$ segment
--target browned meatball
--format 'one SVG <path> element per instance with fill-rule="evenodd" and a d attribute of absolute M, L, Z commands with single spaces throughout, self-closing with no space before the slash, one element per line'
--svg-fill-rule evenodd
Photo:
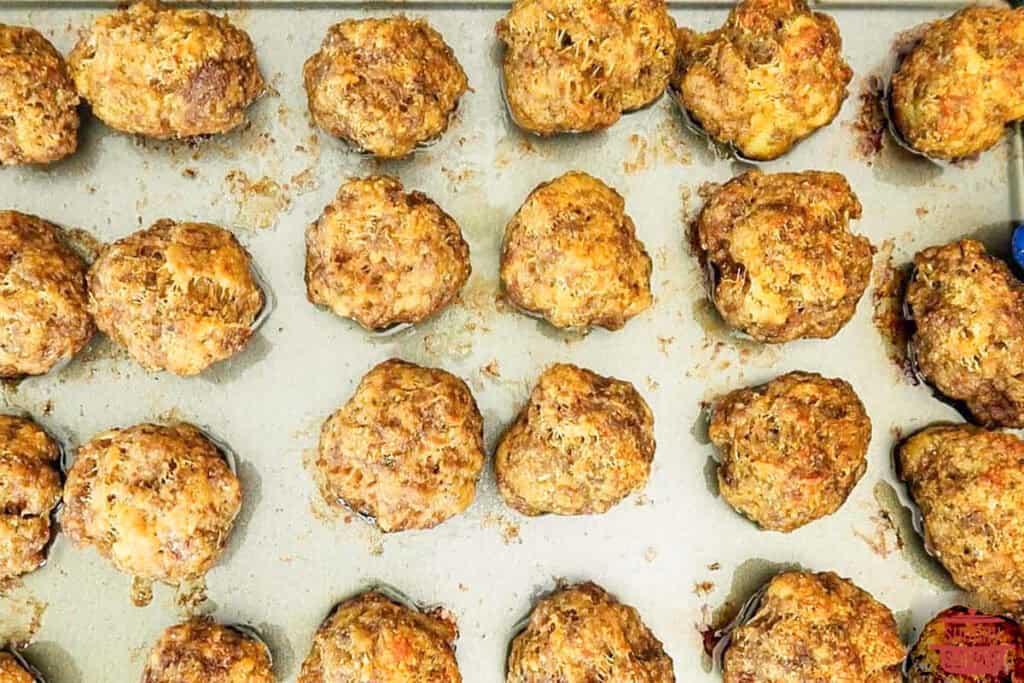
<path fill-rule="evenodd" d="M 216 623 L 208 618 L 194 618 L 166 629 L 153 647 L 146 661 L 141 683 L 275 683 L 269 651 L 265 645 L 257 639 L 234 628 Z"/>
<path fill-rule="evenodd" d="M 495 471 L 500 492 L 507 504 L 526 515 L 549 513 L 567 515 L 602 513 L 647 483 L 655 450 L 652 411 L 631 383 L 600 375 L 568 364 L 556 364 L 542 374 L 518 417 L 502 438 L 495 455 Z"/>
<path fill-rule="evenodd" d="M 0 377 L 13 378 L 46 373 L 59 363 L 71 358 L 91 339 L 95 329 L 87 309 L 87 297 L 85 275 L 87 266 L 79 255 L 64 243 L 62 234 L 57 227 L 37 217 L 13 211 L 0 211 L 0 339 Z"/>
<path fill-rule="evenodd" d="M 520 127 L 540 135 L 591 131 L 611 126 L 624 113 L 640 108 L 656 100 L 665 90 L 673 67 L 675 44 L 675 25 L 668 13 L 665 0 L 515 0 L 510 12 L 497 25 L 497 33 L 505 46 L 502 68 L 506 98 L 512 117 Z"/>
<path fill-rule="evenodd" d="M 450 303 L 458 293 L 470 275 L 469 249 L 456 222 L 430 199 L 420 192 L 405 192 L 400 180 L 386 176 L 372 176 L 364 179 L 353 179 L 342 185 L 336 198 L 306 232 L 306 276 L 307 296 L 311 302 L 327 306 L 339 316 L 352 318 L 367 329 L 382 330 L 399 324 L 420 322 Z"/>
<path fill-rule="evenodd" d="M 834 512 L 843 504 L 866 469 L 866 455 L 871 436 L 871 423 L 861 402 L 851 386 L 841 379 L 829 379 L 813 373 L 791 372 L 761 386 L 732 392 L 716 402 L 709 427 L 709 437 L 720 452 L 718 479 L 721 496 L 734 508 L 766 529 L 788 532 Z"/>
<path fill-rule="evenodd" d="M 849 232 L 849 220 L 861 217 L 861 205 L 844 177 L 836 173 L 816 172 L 765 174 L 753 170 L 735 178 L 717 190 L 704 207 L 697 222 L 700 258 L 711 273 L 713 302 L 727 323 L 761 342 L 779 343 L 801 338 L 828 338 L 834 336 L 853 316 L 869 281 L 872 264 L 872 247 L 866 238 Z"/>
<path fill-rule="evenodd" d="M 990 683 L 1024 680 L 1024 642 L 1019 625 L 1010 618 L 986 615 L 961 606 L 955 606 L 942 611 L 926 624 L 908 657 L 907 683 Z M 987 677 L 979 678 L 975 673 L 953 672 L 959 667 L 947 665 L 950 654 L 956 655 L 964 652 L 984 656 L 986 660 L 977 660 L 982 667 L 993 666 Z"/>
<path fill-rule="evenodd" d="M 890 92 L 894 123 L 907 144 L 924 154 L 936 158 L 951 160 L 972 156 L 993 147 L 1002 137 L 1007 124 L 1024 118 L 1024 10 L 992 7 L 969 7 L 931 25 L 905 58 L 892 78 Z"/>
<path fill-rule="evenodd" d="M 942 562 L 958 585 L 1008 609 L 1019 609 L 1024 603 L 1024 516 L 1024 442 L 1011 433 L 989 431 L 970 425 L 938 425 L 918 432 L 901 444 L 898 451 L 899 475 L 907 482 L 912 498 L 921 511 L 925 538 L 931 552 Z"/>
<path fill-rule="evenodd" d="M 507 683 L 590 683 L 598 681 L 641 683 L 673 683 L 675 679 L 671 658 L 664 652 L 662 644 L 644 623 L 636 609 L 620 603 L 595 583 L 583 583 L 558 590 L 544 598 L 533 609 L 526 627 L 512 642 L 508 659 Z"/>
<path fill-rule="evenodd" d="M 46 549 L 52 536 L 50 516 L 61 497 L 61 476 L 58 468 L 60 452 L 59 447 L 47 433 L 30 419 L 0 414 L 0 580 L 28 573 L 40 567 L 46 560 Z"/>
<path fill-rule="evenodd" d="M 396 16 L 382 19 L 345 20 L 330 27 L 319 51 L 306 60 L 303 72 L 309 110 L 315 124 L 327 132 L 381 158 L 402 158 L 419 146 L 439 137 L 447 128 L 460 98 L 468 88 L 466 76 L 455 56 L 440 34 L 425 21 Z"/>
<path fill-rule="evenodd" d="M 106 124 L 118 130 L 160 139 L 189 137 L 224 133 L 244 123 L 246 109 L 264 91 L 264 82 L 258 68 L 252 42 L 248 35 L 223 18 L 202 10 L 166 8 L 154 0 L 142 0 L 125 9 L 97 18 L 69 55 L 70 68 L 78 92 L 90 105 L 93 113 Z"/>
<path fill-rule="evenodd" d="M 317 632 L 309 654 L 303 664 L 298 683 L 356 683 L 376 681 L 392 683 L 460 683 L 462 679 L 454 654 L 454 648 L 458 633 L 454 623 L 441 611 L 425 613 L 408 608 L 377 592 L 368 592 L 340 604 Z"/>
<path fill-rule="evenodd" d="M 842 57 L 842 42 L 836 23 L 829 15 L 811 11 L 805 0 L 740 0 L 722 28 L 702 35 L 687 28 L 679 28 L 677 62 L 671 85 L 682 107 L 714 140 L 731 145 L 744 157 L 759 160 L 772 160 L 786 153 L 794 144 L 834 120 L 848 94 L 852 71 Z"/>
<path fill-rule="evenodd" d="M 599 326 L 612 330 L 619 329 L 631 318 L 650 307 L 653 301 L 650 286 L 652 264 L 643 244 L 637 237 L 633 221 L 624 213 L 624 200 L 617 192 L 599 180 L 582 172 L 574 171 L 542 184 L 533 190 L 506 228 L 500 270 L 502 286 L 511 302 L 523 310 L 543 317 L 552 325 L 562 328 L 585 328 Z"/>
<path fill-rule="evenodd" d="M 905 651 L 892 613 L 867 592 L 832 572 L 818 573 L 792 571 L 778 574 L 767 585 L 751 618 L 733 632 L 724 656 L 723 669 L 724 683 L 789 683 L 797 681 L 841 681 L 853 683 L 899 683 Z"/>
<path fill-rule="evenodd" d="M 227 541 L 242 500 L 240 482 L 214 444 L 195 427 L 184 423 L 171 426 L 144 424 L 99 433 L 78 450 L 64 487 L 64 507 L 61 518 L 62 530 L 80 547 L 92 546 L 121 572 L 145 580 L 174 584 L 201 577 L 215 564 Z"/>
<path fill-rule="evenodd" d="M 22 662 L 12 654 L 8 652 L 0 651 L 0 683 L 38 683 L 38 679 L 32 671 L 28 670 Z"/>
<path fill-rule="evenodd" d="M 253 333 L 253 324 L 265 303 L 264 295 L 253 274 L 250 256 L 229 231 L 207 223 L 180 223 L 163 219 L 106 247 L 89 271 L 89 308 L 100 330 L 126 349 L 133 359 L 149 371 L 166 370 L 182 376 L 196 375 L 211 365 L 242 350 Z"/>
<path fill-rule="evenodd" d="M 63 57 L 44 36 L 32 28 L 0 24 L 0 165 L 49 163 L 71 155 L 76 150 L 79 119 L 77 108 L 79 99 Z"/>
<path fill-rule="evenodd" d="M 975 421 L 987 426 L 1024 427 L 1024 286 L 1013 275 L 1005 263 L 987 254 L 982 244 L 971 239 L 923 250 L 915 256 L 913 275 L 906 289 L 906 307 L 914 325 L 911 349 L 917 369 L 930 384 L 947 397 L 964 403 Z"/>
<path fill-rule="evenodd" d="M 363 378 L 351 399 L 328 419 L 322 427 L 314 474 L 321 493 L 328 503 L 339 503 L 373 518 L 380 529 L 386 532 L 430 528 L 464 511 L 472 502 L 484 461 L 482 419 L 473 396 L 463 381 L 444 370 L 422 367 L 393 358 L 374 367 Z"/>

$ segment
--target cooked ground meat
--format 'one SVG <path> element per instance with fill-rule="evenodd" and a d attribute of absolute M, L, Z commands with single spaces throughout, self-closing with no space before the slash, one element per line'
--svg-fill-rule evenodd
<path fill-rule="evenodd" d="M 926 624 L 909 655 L 907 669 L 907 683 L 992 683 L 1021 680 L 1024 675 L 1024 641 L 1018 624 L 1010 618 L 987 615 L 959 605 L 942 611 Z M 993 676 L 980 678 L 976 674 L 955 672 L 959 667 L 949 665 L 949 655 L 970 652 L 985 657 L 994 654 L 996 649 L 1001 649 L 993 663 L 999 668 L 1001 658 L 1001 670 Z"/>
<path fill-rule="evenodd" d="M 234 628 L 216 623 L 208 618 L 196 617 L 165 630 L 147 657 L 141 683 L 275 683 L 269 651 L 265 645 L 253 637 Z"/>

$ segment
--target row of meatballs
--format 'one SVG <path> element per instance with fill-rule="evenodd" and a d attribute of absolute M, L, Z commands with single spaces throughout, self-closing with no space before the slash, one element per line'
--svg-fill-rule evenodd
<path fill-rule="evenodd" d="M 592 131 L 610 126 L 624 113 L 649 105 L 670 88 L 692 126 L 749 159 L 764 160 L 780 157 L 798 141 L 833 121 L 846 97 L 853 72 L 843 58 L 839 28 L 829 15 L 811 11 L 804 0 L 740 0 L 721 28 L 704 34 L 674 25 L 663 0 L 518 0 L 496 27 L 504 48 L 501 78 L 509 113 L 519 126 L 538 135 Z M 67 63 L 43 36 L 30 28 L 0 26 L 0 164 L 46 163 L 75 152 L 80 96 L 98 118 L 117 130 L 157 138 L 183 138 L 224 133 L 243 123 L 247 107 L 266 89 L 249 35 L 225 19 L 197 9 L 171 9 L 147 0 L 95 20 L 71 52 Z M 303 72 L 310 115 L 317 126 L 362 151 L 384 158 L 400 158 L 444 133 L 468 85 L 466 74 L 443 37 L 426 22 L 399 18 L 347 20 L 330 27 L 319 51 L 306 61 Z M 910 48 L 903 50 L 889 88 L 891 119 L 899 139 L 914 151 L 939 159 L 961 159 L 995 146 L 1008 123 L 1024 118 L 1024 12 L 1002 8 L 970 8 L 923 28 Z"/>

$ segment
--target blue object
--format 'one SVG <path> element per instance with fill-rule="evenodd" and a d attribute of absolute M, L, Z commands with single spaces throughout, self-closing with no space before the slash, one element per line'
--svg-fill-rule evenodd
<path fill-rule="evenodd" d="M 1011 244 L 1011 248 L 1013 259 L 1017 266 L 1024 272 L 1024 224 L 1020 224 L 1013 230 Z"/>

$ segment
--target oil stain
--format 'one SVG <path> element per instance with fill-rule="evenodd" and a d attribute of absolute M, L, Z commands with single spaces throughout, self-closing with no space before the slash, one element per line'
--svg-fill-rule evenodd
<path fill-rule="evenodd" d="M 63 683 L 83 683 L 84 679 L 82 672 L 69 652 L 53 641 L 41 641 L 33 644 L 23 653 L 28 663 L 37 668 L 47 681 L 59 681 Z"/>
<path fill-rule="evenodd" d="M 915 527 L 913 510 L 904 505 L 896 489 L 886 481 L 879 481 L 873 488 L 874 498 L 881 509 L 888 513 L 895 526 L 900 543 L 900 551 L 903 558 L 914 570 L 917 574 L 941 591 L 954 591 L 958 590 L 948 573 L 936 559 L 930 555 L 926 548 L 922 537 Z"/>

